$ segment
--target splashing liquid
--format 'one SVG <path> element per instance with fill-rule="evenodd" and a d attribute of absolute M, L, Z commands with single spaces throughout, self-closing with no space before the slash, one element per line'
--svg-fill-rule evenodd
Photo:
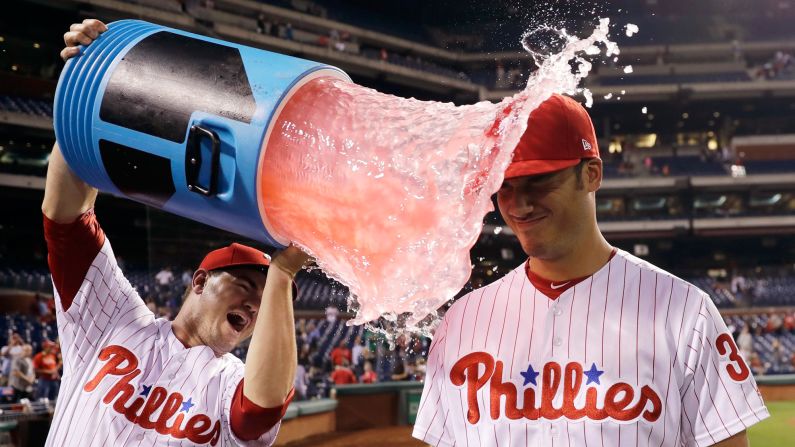
<path fill-rule="evenodd" d="M 259 185 L 263 217 L 282 240 L 289 240 L 309 252 L 328 275 L 349 287 L 351 294 L 350 309 L 356 313 L 350 324 L 363 324 L 381 317 L 414 332 L 424 333 L 435 324 L 435 310 L 453 297 L 465 284 L 471 272 L 469 251 L 480 235 L 485 214 L 494 209 L 490 198 L 500 186 L 516 145 L 525 130 L 529 113 L 554 93 L 584 93 L 590 106 L 590 92 L 577 88 L 592 66 L 582 55 L 601 54 L 600 42 L 608 56 L 618 53 L 616 45 L 607 39 L 609 19 L 602 19 L 590 38 L 578 39 L 556 30 L 561 51 L 545 55 L 527 48 L 539 62 L 524 90 L 497 103 L 483 102 L 465 106 L 400 98 L 333 78 L 316 78 L 298 89 L 279 114 L 261 159 Z"/>

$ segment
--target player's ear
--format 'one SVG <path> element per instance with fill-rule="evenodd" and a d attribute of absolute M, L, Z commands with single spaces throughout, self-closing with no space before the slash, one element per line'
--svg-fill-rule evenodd
<path fill-rule="evenodd" d="M 603 164 L 601 159 L 597 158 L 591 158 L 586 163 L 583 173 L 583 180 L 585 183 L 586 190 L 589 192 L 595 192 L 601 188 Z"/>
<path fill-rule="evenodd" d="M 210 274 L 207 270 L 199 269 L 194 272 L 191 286 L 192 290 L 195 294 L 199 295 L 201 294 L 209 279 Z"/>

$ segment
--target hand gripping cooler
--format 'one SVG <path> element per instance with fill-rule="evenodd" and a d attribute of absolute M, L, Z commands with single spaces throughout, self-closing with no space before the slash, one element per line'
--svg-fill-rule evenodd
<path fill-rule="evenodd" d="M 257 184 L 265 172 L 257 172 L 276 118 L 293 93 L 308 81 L 321 77 L 332 77 L 350 81 L 347 75 L 335 67 L 240 45 L 136 20 L 116 21 L 77 57 L 70 59 L 61 74 L 56 92 L 54 111 L 54 125 L 58 143 L 69 166 L 82 179 L 96 188 L 278 247 L 290 242 L 272 231 L 262 208 L 268 197 L 261 197 Z"/>

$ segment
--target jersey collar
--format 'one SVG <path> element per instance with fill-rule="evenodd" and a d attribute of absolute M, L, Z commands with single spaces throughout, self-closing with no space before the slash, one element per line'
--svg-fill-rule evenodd
<path fill-rule="evenodd" d="M 543 277 L 535 273 L 530 270 L 530 259 L 528 259 L 525 264 L 525 272 L 529 280 L 536 289 L 552 300 L 555 300 L 567 290 L 575 286 L 584 280 L 592 276 L 593 274 L 561 281 L 553 281 Z M 613 248 L 607 262 L 609 263 L 617 253 L 617 249 Z"/>

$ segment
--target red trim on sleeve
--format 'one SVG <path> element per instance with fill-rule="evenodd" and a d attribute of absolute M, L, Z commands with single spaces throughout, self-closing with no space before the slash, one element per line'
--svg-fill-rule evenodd
<path fill-rule="evenodd" d="M 105 241 L 105 235 L 100 226 L 92 209 L 78 217 L 74 222 L 66 224 L 57 223 L 43 215 L 44 233 L 48 251 L 48 262 L 55 287 L 59 294 L 64 311 L 68 310 L 76 294 L 84 280 L 90 266 L 96 257 Z"/>
<path fill-rule="evenodd" d="M 256 440 L 271 429 L 281 420 L 294 396 L 294 388 L 290 390 L 284 403 L 280 407 L 266 408 L 261 407 L 248 399 L 243 392 L 243 381 L 241 378 L 234 395 L 231 404 L 231 411 L 230 424 L 233 432 L 238 439 L 245 441 L 249 441 Z"/>

